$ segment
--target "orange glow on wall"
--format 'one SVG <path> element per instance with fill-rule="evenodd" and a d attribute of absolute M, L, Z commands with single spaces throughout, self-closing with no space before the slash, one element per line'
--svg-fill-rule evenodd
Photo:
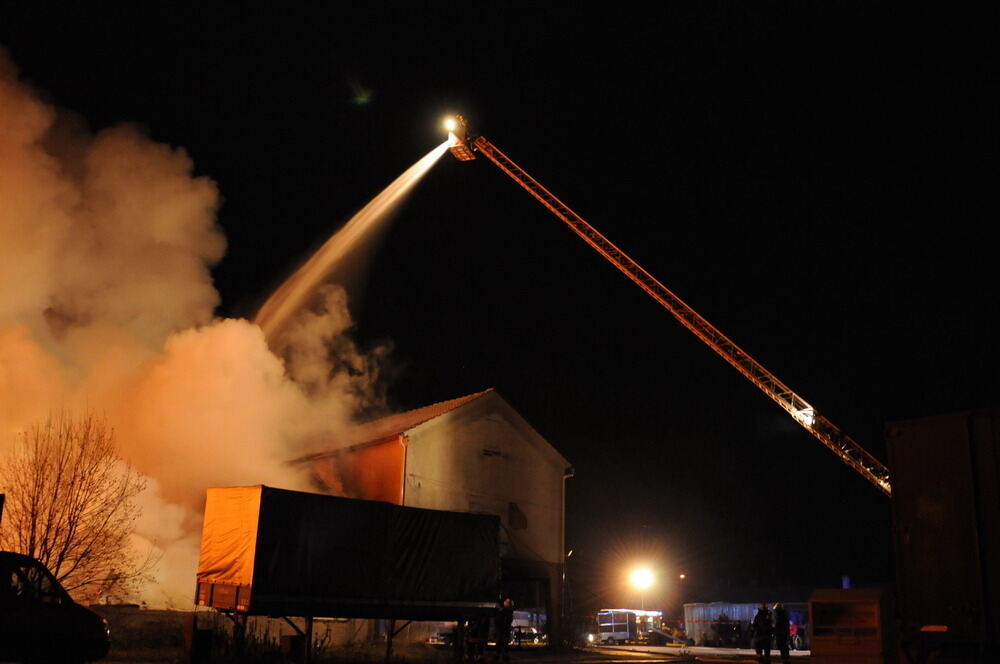
<path fill-rule="evenodd" d="M 399 505 L 403 504 L 403 484 L 405 468 L 406 439 L 403 435 L 382 442 L 354 449 L 349 454 L 350 462 L 345 465 L 345 484 L 350 484 L 351 496 L 363 499 L 383 501 Z"/>

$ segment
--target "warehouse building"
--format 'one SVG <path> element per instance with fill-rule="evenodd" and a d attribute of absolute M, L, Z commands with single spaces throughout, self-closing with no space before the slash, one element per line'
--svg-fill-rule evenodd
<path fill-rule="evenodd" d="M 562 585 L 564 560 L 565 480 L 574 474 L 570 464 L 493 389 L 487 390 L 381 419 L 359 426 L 334 441 L 330 449 L 298 460 L 310 464 L 318 484 L 330 493 L 421 508 L 491 514 L 500 517 L 503 592 L 514 599 L 519 609 L 530 609 L 546 616 L 549 635 L 558 635 L 562 610 Z"/>

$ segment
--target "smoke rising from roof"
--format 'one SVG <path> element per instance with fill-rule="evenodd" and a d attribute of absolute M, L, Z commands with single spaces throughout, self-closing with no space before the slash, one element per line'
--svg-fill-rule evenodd
<path fill-rule="evenodd" d="M 150 480 L 136 538 L 137 545 L 161 548 L 160 583 L 144 597 L 153 605 L 190 606 L 200 529 L 200 512 L 206 487 L 265 483 L 288 488 L 307 488 L 307 479 L 282 462 L 304 451 L 309 441 L 349 424 L 353 415 L 379 397 L 374 387 L 378 360 L 362 354 L 344 334 L 352 326 L 343 292 L 330 286 L 322 292 L 322 306 L 289 322 L 285 351 L 288 366 L 269 349 L 260 327 L 245 320 L 220 320 L 212 316 L 219 299 L 209 272 L 227 246 L 216 220 L 220 192 L 210 178 L 193 176 L 193 162 L 184 150 L 153 142 L 134 126 L 124 125 L 89 133 L 79 120 L 48 105 L 22 82 L 5 52 L 0 52 L 0 445 L 2 453 L 19 432 L 59 409 L 99 411 L 116 428 L 119 451 Z"/>

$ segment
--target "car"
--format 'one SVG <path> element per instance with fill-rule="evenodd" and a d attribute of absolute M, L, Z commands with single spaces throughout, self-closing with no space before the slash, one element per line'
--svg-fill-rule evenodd
<path fill-rule="evenodd" d="M 0 552 L 0 661 L 77 663 L 99 660 L 107 654 L 110 647 L 110 635 L 107 622 L 99 615 L 74 601 L 44 565 L 33 557 L 11 552 Z"/>
<path fill-rule="evenodd" d="M 517 647 L 529 645 L 542 645 L 547 643 L 547 635 L 534 627 L 515 625 L 511 629 L 510 645 Z"/>

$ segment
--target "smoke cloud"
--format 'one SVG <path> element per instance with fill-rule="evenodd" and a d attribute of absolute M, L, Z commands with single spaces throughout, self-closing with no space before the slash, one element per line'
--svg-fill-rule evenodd
<path fill-rule="evenodd" d="M 82 129 L 79 120 L 56 110 L 20 81 L 10 58 L 0 51 L 0 453 L 23 430 L 57 410 L 99 412 L 115 427 L 120 454 L 149 479 L 135 543 L 160 552 L 159 582 L 143 596 L 152 606 L 190 606 L 200 533 L 200 517 L 205 487 L 266 483 L 288 488 L 308 488 L 308 479 L 285 463 L 380 401 L 376 378 L 380 354 L 361 354 L 346 334 L 352 325 L 343 291 L 332 286 L 323 291 L 320 308 L 293 318 L 276 356 L 258 326 L 245 320 L 219 320 L 212 315 L 219 301 L 209 270 L 223 256 L 227 243 L 216 221 L 220 191 L 209 178 L 193 176 L 193 162 L 184 150 L 156 143 L 132 125 L 116 126 L 93 134 Z"/>

